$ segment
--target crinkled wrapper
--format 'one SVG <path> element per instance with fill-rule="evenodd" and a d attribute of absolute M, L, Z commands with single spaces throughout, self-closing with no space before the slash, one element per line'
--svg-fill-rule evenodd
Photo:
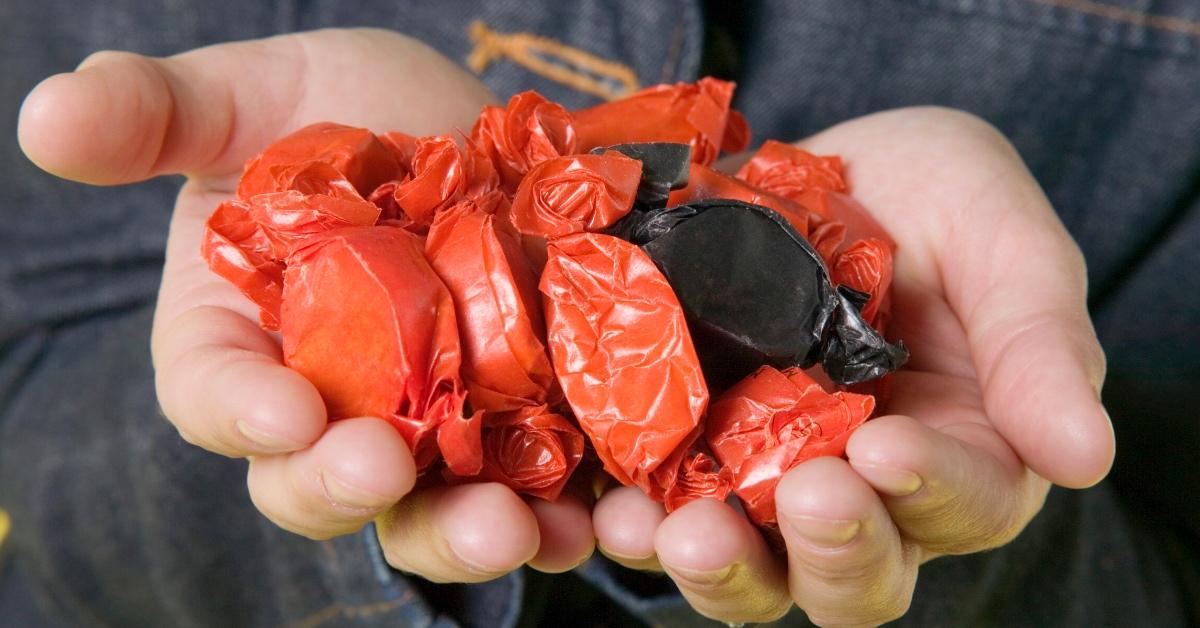
<path fill-rule="evenodd" d="M 735 83 L 702 77 L 697 83 L 662 84 L 644 89 L 626 98 L 602 104 L 575 112 L 574 128 L 578 137 L 578 149 L 582 152 L 598 147 L 641 142 L 671 142 L 691 145 L 693 161 L 710 166 L 722 151 L 737 152 L 745 149 L 749 142 L 749 127 L 740 113 L 730 107 Z"/>
<path fill-rule="evenodd" d="M 842 456 L 849 437 L 871 414 L 875 406 L 874 397 L 846 392 L 827 392 L 801 369 L 791 368 L 781 371 L 766 365 L 728 390 L 712 403 L 707 416 L 705 438 L 715 457 L 733 475 L 733 489 L 751 520 L 762 527 L 777 528 L 774 492 L 783 474 L 806 460 L 822 456 Z"/>
<path fill-rule="evenodd" d="M 556 238 L 586 231 L 600 231 L 612 225 L 629 212 L 636 196 L 642 172 L 641 162 L 614 151 L 598 155 L 588 154 L 550 159 L 533 168 L 522 181 L 514 197 L 509 213 L 510 222 L 523 234 L 543 238 Z"/>
<path fill-rule="evenodd" d="M 379 184 L 397 177 L 400 167 L 387 147 L 368 130 L 327 122 L 322 122 L 307 126 L 273 143 L 267 150 L 248 161 L 238 186 L 237 193 L 241 199 L 248 200 L 257 194 L 295 189 L 293 179 L 311 162 L 318 162 L 330 166 L 352 185 L 360 195 L 367 195 Z"/>
<path fill-rule="evenodd" d="M 438 456 L 437 430 L 446 421 L 470 421 L 461 417 L 466 392 L 459 377 L 461 351 L 452 297 L 425 259 L 420 238 L 401 228 L 382 226 L 339 229 L 313 236 L 287 260 L 283 292 L 282 329 L 284 362 L 311 381 L 325 400 L 331 420 L 369 415 L 385 418 L 395 425 L 412 450 L 419 470 L 430 466 Z M 478 457 L 442 449 L 448 460 Z"/>
<path fill-rule="evenodd" d="M 469 391 L 471 406 L 477 410 L 497 412 L 546 403 L 557 384 L 544 343 L 545 329 L 536 277 L 521 249 L 518 233 L 494 214 L 495 204 L 507 203 L 498 191 L 481 205 L 468 200 L 440 213 L 435 219 L 425 244 L 425 253 L 431 265 L 453 296 L 463 348 L 462 377 Z"/>
<path fill-rule="evenodd" d="M 787 220 L 800 235 L 809 238 L 813 228 L 820 223 L 820 218 L 814 216 L 801 205 L 767 191 L 759 189 L 739 179 L 700 164 L 693 164 L 690 169 L 687 186 L 672 192 L 668 198 L 667 206 L 672 207 L 691 203 L 695 201 L 715 199 L 730 199 L 770 208 Z"/>
<path fill-rule="evenodd" d="M 271 331 L 279 330 L 282 299 L 284 265 L 271 257 L 271 244 L 256 221 L 252 219 L 249 204 L 232 199 L 221 204 L 208 219 L 202 241 L 201 254 L 212 271 L 235 286 L 258 307 L 261 326 Z"/>
<path fill-rule="evenodd" d="M 584 455 L 585 442 L 583 433 L 561 414 L 553 411 L 544 405 L 525 406 L 514 411 L 484 414 L 482 430 L 482 464 L 479 473 L 466 478 L 450 474 L 450 482 L 473 481 L 492 481 L 502 483 L 516 492 L 555 502 Z"/>
<path fill-rule="evenodd" d="M 577 139 L 571 114 L 559 104 L 547 100 L 536 92 L 526 91 L 512 97 L 505 107 L 485 106 L 471 132 L 470 139 L 494 164 L 499 174 L 501 184 L 507 193 L 512 194 L 530 170 L 546 160 L 576 153 Z"/>
<path fill-rule="evenodd" d="M 452 137 L 443 135 L 418 138 L 412 144 L 413 155 L 408 167 L 408 173 L 403 179 L 390 181 L 374 189 L 369 198 L 383 210 L 382 219 L 397 220 L 417 232 L 425 232 L 437 213 L 462 201 L 479 199 L 498 188 L 498 177 L 490 159 L 470 142 L 462 149 Z M 399 152 L 407 149 L 402 146 L 394 150 Z M 394 138 L 402 143 L 402 138 Z"/>
<path fill-rule="evenodd" d="M 890 290 L 893 272 L 892 248 L 886 243 L 876 238 L 869 238 L 854 243 L 839 254 L 830 269 L 833 281 L 869 295 L 869 299 L 860 310 L 861 317 L 881 332 L 886 330 L 890 308 Z"/>
<path fill-rule="evenodd" d="M 838 156 L 817 156 L 792 145 L 771 140 L 766 142 L 739 171 L 736 176 L 756 188 L 786 199 L 801 206 L 815 218 L 815 223 L 840 225 L 842 235 L 839 242 L 856 242 L 863 239 L 874 238 L 884 242 L 894 251 L 896 244 L 866 209 L 849 195 L 844 166 Z M 839 247 L 834 247 L 834 253 L 839 252 Z M 818 242 L 812 244 L 819 249 Z"/>
<path fill-rule="evenodd" d="M 540 283 L 547 315 L 548 341 L 557 377 L 566 398 L 608 472 L 624 485 L 635 485 L 660 502 L 697 434 L 696 430 L 708 402 L 708 391 L 677 299 L 654 263 L 636 246 L 605 234 L 576 234 L 551 241 L 548 261 Z M 661 467 L 668 476 L 657 475 Z"/>

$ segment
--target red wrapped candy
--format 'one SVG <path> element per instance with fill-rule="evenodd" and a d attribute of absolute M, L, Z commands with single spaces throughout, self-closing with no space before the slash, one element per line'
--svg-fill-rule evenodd
<path fill-rule="evenodd" d="M 482 208 L 473 201 L 464 201 L 438 215 L 431 228 L 425 246 L 426 257 L 453 296 L 463 347 L 462 377 L 468 388 L 472 407 L 492 412 L 545 403 L 555 383 L 553 370 L 542 341 L 545 331 L 536 278 L 521 250 L 518 234 L 489 211 L 489 204 L 505 202 L 498 191 L 487 198 Z"/>
<path fill-rule="evenodd" d="M 689 170 L 688 186 L 671 192 L 666 205 L 672 207 L 698 200 L 715 199 L 732 199 L 770 208 L 785 218 L 797 231 L 800 235 L 808 238 L 812 230 L 821 220 L 799 204 L 765 190 L 759 189 L 739 179 L 700 164 L 692 164 Z"/>
<path fill-rule="evenodd" d="M 523 407 L 515 411 L 485 415 L 482 437 L 483 462 L 481 472 L 471 480 L 500 482 L 517 492 L 552 501 L 556 500 L 583 456 L 585 443 L 583 434 L 565 417 L 548 409 L 545 405 Z"/>
<path fill-rule="evenodd" d="M 312 236 L 287 261 L 282 313 L 283 352 L 286 364 L 311 380 L 324 399 L 331 419 L 365 416 L 381 416 L 394 424 L 410 446 L 419 470 L 427 467 L 437 458 L 436 431 L 445 421 L 470 421 L 461 417 L 465 394 L 459 375 L 460 349 L 452 297 L 425 259 L 420 238 L 397 226 L 348 227 Z M 472 459 L 472 455 L 451 451 L 441 450 L 449 460 Z"/>
<path fill-rule="evenodd" d="M 711 404 L 706 421 L 705 437 L 716 458 L 733 476 L 733 490 L 741 501 L 748 516 L 758 525 L 770 528 L 777 526 L 774 497 L 775 488 L 784 473 L 806 460 L 820 456 L 841 456 L 852 432 L 869 417 L 875 406 L 874 397 L 845 392 L 828 393 L 801 369 L 791 368 L 781 372 L 769 366 L 764 366 L 728 390 Z"/>
<path fill-rule="evenodd" d="M 818 156 L 792 145 L 768 139 L 741 168 L 736 176 L 752 185 L 792 199 L 811 189 L 821 189 L 838 192 L 847 191 L 842 162 L 839 156 Z"/>
<path fill-rule="evenodd" d="M 549 245 L 549 257 L 540 285 L 546 309 L 549 345 L 556 373 L 565 396 L 609 474 L 625 485 L 637 485 L 657 502 L 662 500 L 692 442 L 708 400 L 708 392 L 680 307 L 669 285 L 650 259 L 637 246 L 607 235 L 584 233 L 553 240 Z M 655 477 L 661 469 L 667 477 Z"/>
<path fill-rule="evenodd" d="M 231 200 L 221 204 L 207 220 L 200 253 L 212 271 L 230 282 L 260 308 L 260 325 L 269 330 L 278 330 L 283 289 L 284 265 L 271 257 L 271 244 L 256 221 L 252 219 L 250 206 L 241 201 Z"/>
<path fill-rule="evenodd" d="M 330 166 L 344 178 L 362 195 L 367 195 L 379 184 L 397 177 L 400 169 L 391 152 L 368 130 L 327 122 L 322 122 L 307 126 L 275 142 L 265 151 L 247 162 L 237 192 L 240 198 L 247 200 L 257 194 L 295 189 L 293 180 L 308 162 L 318 162 Z"/>
<path fill-rule="evenodd" d="M 870 238 L 855 242 L 840 253 L 831 268 L 831 277 L 834 282 L 869 294 L 870 298 L 860 311 L 861 317 L 878 330 L 885 331 L 890 308 L 890 289 L 893 271 L 893 256 L 891 247 L 880 239 Z"/>
<path fill-rule="evenodd" d="M 506 107 L 485 106 L 472 130 L 470 138 L 496 166 L 504 189 L 511 195 L 522 179 L 531 169 L 546 160 L 575 153 L 577 141 L 571 114 L 560 105 L 549 101 L 536 92 L 526 91 L 512 97 Z"/>
<path fill-rule="evenodd" d="M 712 165 L 721 151 L 736 152 L 744 150 L 749 141 L 749 128 L 741 114 L 731 108 L 734 83 L 705 77 L 695 83 L 663 84 L 644 89 L 628 97 L 575 112 L 575 130 L 578 136 L 578 149 L 582 152 L 598 147 L 637 142 L 666 142 L 690 144 L 694 162 L 705 165 Z"/>
<path fill-rule="evenodd" d="M 632 207 L 642 172 L 641 162 L 613 151 L 598 155 L 585 154 L 547 160 L 532 169 L 522 181 L 513 200 L 509 213 L 512 224 L 524 234 L 545 238 L 559 237 L 581 232 L 603 230 L 627 214 Z"/>
<path fill-rule="evenodd" d="M 848 188 L 841 159 L 836 156 L 816 156 L 790 144 L 768 140 L 737 173 L 737 177 L 757 188 L 785 198 L 802 206 L 816 216 L 818 223 L 839 223 L 844 225 L 843 239 L 851 242 L 867 238 L 876 238 L 894 249 L 895 243 L 886 232 L 862 206 L 845 192 Z M 823 258 L 830 260 L 833 256 L 822 253 Z"/>
<path fill-rule="evenodd" d="M 390 182 L 374 190 L 370 198 L 384 209 L 384 219 L 398 219 L 402 217 L 393 208 L 400 208 L 406 219 L 419 228 L 426 228 L 431 224 L 436 213 L 466 199 L 477 199 L 496 189 L 498 182 L 496 172 L 487 156 L 469 144 L 464 150 L 449 136 L 428 136 L 415 140 L 409 175 L 401 181 Z"/>

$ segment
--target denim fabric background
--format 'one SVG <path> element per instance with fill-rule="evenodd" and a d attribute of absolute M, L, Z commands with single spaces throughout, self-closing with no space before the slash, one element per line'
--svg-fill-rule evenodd
<path fill-rule="evenodd" d="M 1200 3 L 1183 0 L 865 0 L 751 1 L 702 7 L 696 2 L 454 2 L 298 0 L 263 2 L 11 0 L 0 4 L 0 124 L 13 139 L 20 98 L 43 76 L 72 68 L 91 51 L 113 47 L 161 56 L 204 44 L 328 26 L 384 26 L 423 39 L 459 63 L 471 52 L 467 23 L 482 18 L 496 31 L 545 35 L 632 67 L 643 84 L 696 78 L 707 38 L 710 67 L 739 82 L 738 101 L 759 138 L 798 138 L 845 119 L 901 105 L 937 104 L 967 109 L 993 122 L 1012 139 L 1088 256 L 1093 315 L 1111 363 L 1105 397 L 1118 431 L 1119 458 L 1112 481 L 1086 492 L 1054 491 L 1041 515 L 1017 541 L 1002 550 L 926 564 L 905 625 L 1181 625 L 1188 622 L 1180 586 L 1196 572 L 1185 548 L 1199 537 L 1200 503 L 1190 494 L 1200 483 L 1194 453 L 1200 445 L 1200 272 Z M 60 182 L 29 165 L 12 141 L 0 147 L 0 500 L 15 522 L 0 583 L 0 618 L 38 625 L 268 626 L 515 626 L 521 607 L 533 608 L 570 598 L 560 588 L 593 586 L 607 599 L 656 626 L 700 625 L 665 578 L 621 573 L 596 558 L 571 578 L 548 579 L 521 572 L 482 586 L 435 587 L 400 577 L 383 564 L 371 532 L 317 544 L 280 531 L 255 512 L 244 490 L 244 463 L 214 457 L 183 443 L 155 410 L 147 338 L 170 208 L 180 180 L 164 179 L 112 190 Z M 574 107 L 594 100 L 501 59 L 480 77 L 501 97 L 530 87 Z M 626 617 L 586 596 L 585 618 L 620 626 Z M 32 592 L 54 616 L 35 614 L 25 596 Z M 796 611 L 780 624 L 804 623 Z"/>

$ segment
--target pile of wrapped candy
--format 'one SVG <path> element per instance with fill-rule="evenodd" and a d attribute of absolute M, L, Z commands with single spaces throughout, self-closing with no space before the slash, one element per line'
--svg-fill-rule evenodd
<path fill-rule="evenodd" d="M 807 458 L 842 454 L 849 434 L 872 414 L 882 381 L 908 358 L 903 346 L 885 341 L 894 242 L 848 194 L 840 158 L 822 157 L 770 140 L 732 177 L 711 167 L 720 153 L 742 151 L 750 140 L 746 122 L 731 106 L 733 84 L 704 78 L 696 83 L 651 87 L 620 101 L 571 112 L 533 92 L 518 94 L 504 107 L 486 106 L 468 136 L 414 137 L 323 122 L 284 137 L 247 163 L 234 199 L 220 205 L 208 221 L 202 252 L 210 267 L 261 307 L 261 326 L 281 333 L 285 363 L 311 381 L 325 400 L 330 420 L 370 415 L 391 421 L 412 450 L 419 472 L 433 482 L 497 481 L 527 495 L 555 500 L 583 459 L 598 458 L 607 474 L 673 509 L 701 496 L 725 499 L 732 489 L 756 524 L 774 525 L 773 490 L 782 474 Z"/>

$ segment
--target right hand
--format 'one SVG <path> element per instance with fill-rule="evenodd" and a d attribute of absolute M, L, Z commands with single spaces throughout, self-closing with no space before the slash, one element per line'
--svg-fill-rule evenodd
<path fill-rule="evenodd" d="M 417 135 L 468 130 L 482 105 L 494 99 L 487 89 L 451 62 L 415 40 L 379 29 L 318 31 L 208 47 L 165 58 L 150 58 L 130 53 L 102 52 L 90 56 L 73 72 L 48 77 L 25 99 L 19 123 L 21 149 L 41 168 L 63 178 L 99 185 L 123 184 L 174 173 L 188 176 L 175 204 L 152 335 L 157 391 L 163 412 L 188 442 L 227 456 L 249 458 L 249 494 L 259 510 L 282 528 L 316 539 L 352 533 L 374 518 L 385 555 L 394 566 L 436 581 L 476 582 L 496 578 L 526 563 L 548 572 L 569 570 L 590 556 L 594 542 L 587 505 L 566 495 L 556 503 L 522 499 L 500 484 L 472 484 L 412 491 L 416 477 L 412 456 L 398 433 L 382 419 L 367 417 L 328 422 L 321 396 L 306 379 L 283 365 L 279 339 L 257 326 L 257 308 L 234 287 L 209 271 L 199 252 L 205 219 L 220 202 L 233 197 L 243 162 L 280 137 L 306 124 L 327 120 L 383 131 L 394 129 Z"/>

